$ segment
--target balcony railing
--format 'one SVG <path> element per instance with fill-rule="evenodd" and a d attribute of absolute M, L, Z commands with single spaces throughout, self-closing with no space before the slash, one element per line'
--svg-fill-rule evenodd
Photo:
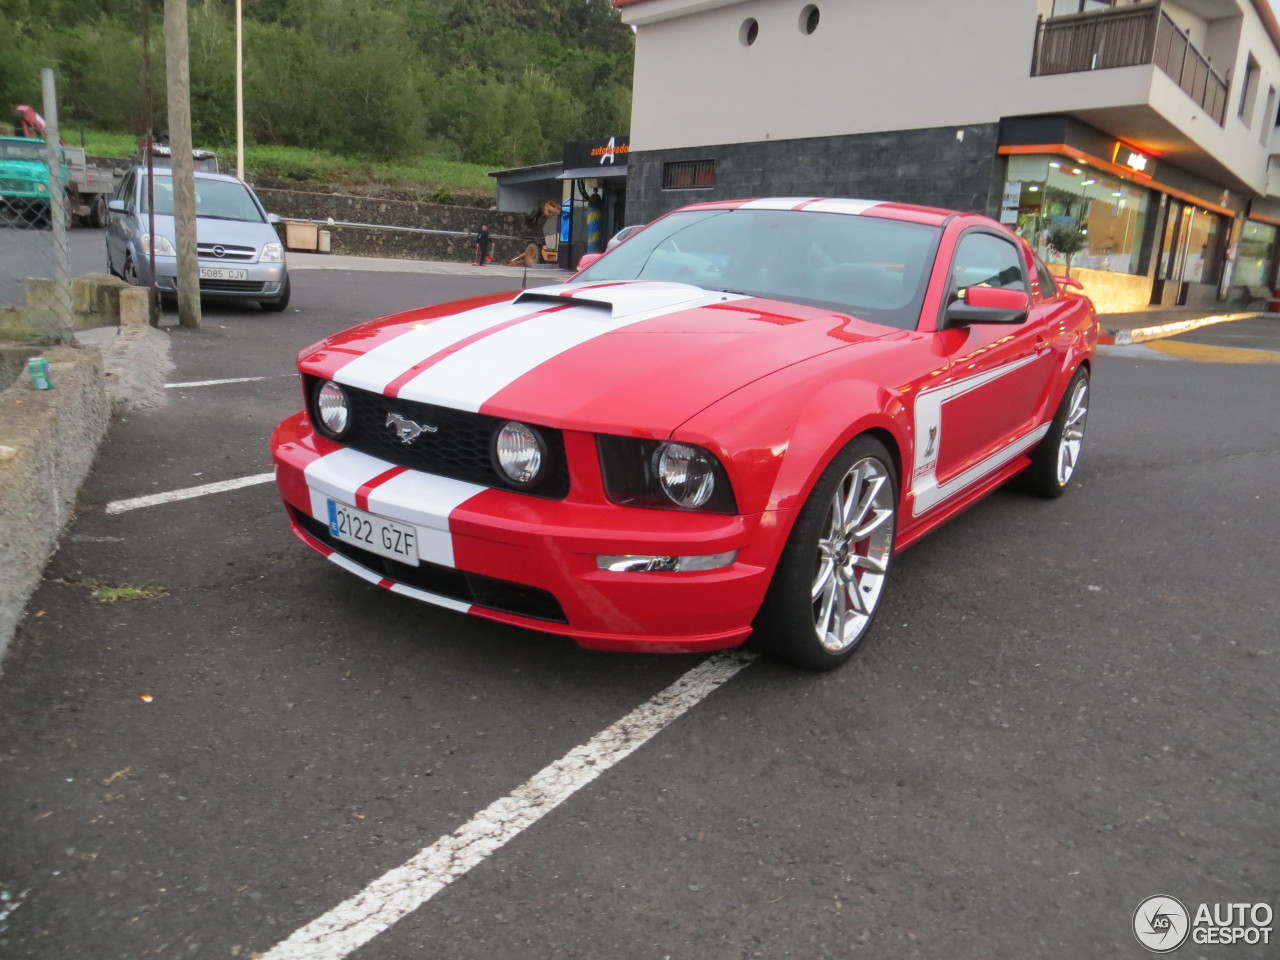
<path fill-rule="evenodd" d="M 1156 2 L 1139 4 L 1102 11 L 1039 20 L 1032 69 L 1033 76 L 1069 73 L 1153 63 L 1169 76 L 1221 126 L 1225 117 L 1228 84 Z"/>

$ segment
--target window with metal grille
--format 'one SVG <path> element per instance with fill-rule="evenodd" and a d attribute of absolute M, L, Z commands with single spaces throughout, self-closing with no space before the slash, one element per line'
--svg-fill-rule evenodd
<path fill-rule="evenodd" d="M 664 163 L 662 189 L 667 190 L 708 188 L 716 185 L 715 160 L 697 160 L 695 161 L 680 161 Z"/>

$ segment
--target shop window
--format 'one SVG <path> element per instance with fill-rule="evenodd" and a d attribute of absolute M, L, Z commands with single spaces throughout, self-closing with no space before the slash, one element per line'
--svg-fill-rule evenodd
<path fill-rule="evenodd" d="M 1238 245 L 1237 263 L 1235 275 L 1235 284 L 1241 286 L 1269 286 L 1271 274 L 1271 266 L 1276 250 L 1277 228 L 1272 225 L 1249 221 L 1244 224 Z"/>
<path fill-rule="evenodd" d="M 716 160 L 697 160 L 695 161 L 681 161 L 664 163 L 662 189 L 668 190 L 710 188 L 716 186 Z"/>
<path fill-rule="evenodd" d="M 1000 219 L 1026 239 L 1045 262 L 1056 266 L 1065 265 L 1065 258 L 1048 245 L 1049 230 L 1057 226 L 1074 226 L 1085 235 L 1086 246 L 1072 257 L 1072 266 L 1135 275 L 1143 273 L 1142 248 L 1150 201 L 1150 191 L 1101 172 L 1081 162 L 1045 155 L 1009 157 L 1004 206 Z"/>
<path fill-rule="evenodd" d="M 1165 281 L 1205 284 L 1215 284 L 1220 276 L 1221 242 L 1223 234 L 1223 218 L 1217 214 L 1171 199 L 1166 217 L 1157 276 Z"/>

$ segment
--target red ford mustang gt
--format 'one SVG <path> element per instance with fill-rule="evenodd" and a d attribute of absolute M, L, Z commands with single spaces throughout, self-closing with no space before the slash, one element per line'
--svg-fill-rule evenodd
<path fill-rule="evenodd" d="M 409 311 L 334 334 L 300 355 L 306 409 L 278 425 L 272 440 L 277 479 L 295 535 L 339 566 L 384 588 L 454 610 L 567 636 L 596 649 L 691 652 L 751 643 L 782 659 L 817 669 L 835 667 L 857 649 L 877 613 L 895 554 L 1013 477 L 1043 496 L 1065 491 L 1081 454 L 1098 323 L 1091 301 L 1051 275 L 1024 242 L 988 217 L 858 200 L 786 198 L 700 204 L 665 215 L 561 285 Z"/>

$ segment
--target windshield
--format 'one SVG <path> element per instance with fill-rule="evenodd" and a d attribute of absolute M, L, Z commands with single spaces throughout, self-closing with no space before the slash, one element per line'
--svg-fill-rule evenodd
<path fill-rule="evenodd" d="M 578 276 L 574 282 L 657 280 L 688 283 L 711 289 L 819 306 L 899 328 L 915 328 L 941 232 L 939 228 L 863 215 L 785 210 L 687 210 L 662 218 L 618 246 Z"/>
<path fill-rule="evenodd" d="M 196 202 L 196 213 L 197 217 L 252 222 L 264 222 L 265 218 L 248 188 L 237 181 L 200 179 L 195 179 Z M 173 215 L 173 186 L 171 177 L 157 174 L 155 178 L 155 213 Z M 144 176 L 141 180 L 141 198 L 140 209 L 143 214 L 149 212 L 146 180 Z"/>
<path fill-rule="evenodd" d="M 0 159 L 42 162 L 47 162 L 45 142 L 38 140 L 2 140 L 0 144 Z"/>

